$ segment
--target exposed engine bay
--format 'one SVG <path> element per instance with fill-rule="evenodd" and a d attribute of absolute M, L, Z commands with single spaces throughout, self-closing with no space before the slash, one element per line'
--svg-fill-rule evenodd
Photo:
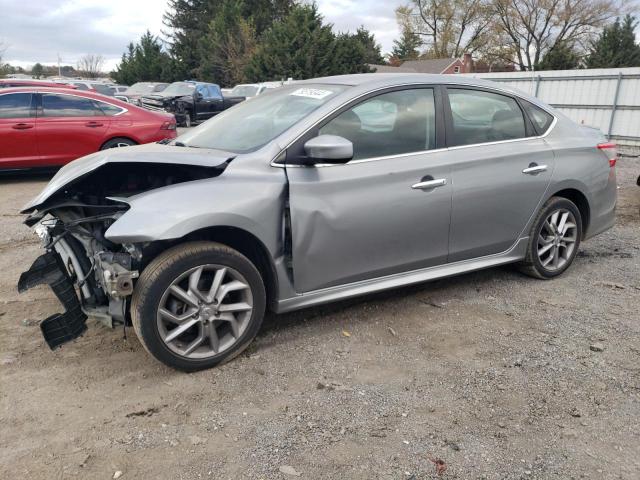
<path fill-rule="evenodd" d="M 94 316 L 109 326 L 127 323 L 128 303 L 143 263 L 145 244 L 116 244 L 105 238 L 105 233 L 112 224 L 129 209 L 127 198 L 141 193 L 175 184 L 215 177 L 222 173 L 228 163 L 214 167 L 184 164 L 122 163 L 107 163 L 70 183 L 55 193 L 29 215 L 24 223 L 33 227 L 47 253 L 38 258 L 27 272 L 22 273 L 18 286 L 20 292 L 41 284 L 49 284 L 65 308 L 65 313 L 53 315 L 41 323 L 41 329 L 49 346 L 53 349 L 84 333 L 87 316 Z"/>

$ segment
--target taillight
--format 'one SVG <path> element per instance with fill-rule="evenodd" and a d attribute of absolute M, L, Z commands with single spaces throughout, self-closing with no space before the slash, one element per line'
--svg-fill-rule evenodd
<path fill-rule="evenodd" d="M 162 124 L 161 129 L 162 130 L 176 130 L 176 122 L 172 121 L 166 121 Z"/>
<path fill-rule="evenodd" d="M 613 168 L 616 164 L 617 160 L 617 149 L 616 144 L 612 143 L 602 143 L 597 145 L 597 148 L 603 152 L 607 157 L 609 162 L 609 166 Z"/>

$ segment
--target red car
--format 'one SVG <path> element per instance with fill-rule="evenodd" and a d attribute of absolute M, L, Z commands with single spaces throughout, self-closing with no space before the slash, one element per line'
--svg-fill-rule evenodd
<path fill-rule="evenodd" d="M 46 81 L 33 80 L 13 79 L 0 79 L 0 88 L 23 87 L 50 87 L 57 88 L 78 89 L 78 86 L 63 83 L 59 83 Z"/>
<path fill-rule="evenodd" d="M 176 137 L 176 122 L 173 115 L 162 112 L 149 111 L 115 99 L 91 92 L 72 91 L 64 88 L 20 88 L 0 89 L 0 170 L 60 166 L 80 157 L 104 149 L 159 141 Z"/>

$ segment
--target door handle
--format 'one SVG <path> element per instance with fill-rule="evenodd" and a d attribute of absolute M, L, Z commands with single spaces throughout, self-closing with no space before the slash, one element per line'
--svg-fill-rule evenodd
<path fill-rule="evenodd" d="M 538 165 L 534 163 L 531 163 L 528 168 L 525 168 L 522 172 L 523 174 L 534 175 L 545 171 L 548 169 L 547 165 Z"/>
<path fill-rule="evenodd" d="M 446 185 L 447 181 L 444 177 L 443 179 L 437 179 L 422 181 L 412 185 L 411 188 L 414 189 L 424 190 L 431 189 L 439 187 Z"/>
<path fill-rule="evenodd" d="M 91 121 L 86 123 L 85 126 L 90 128 L 94 128 L 103 126 L 103 123 L 95 122 Z"/>
<path fill-rule="evenodd" d="M 32 124 L 22 123 L 17 123 L 12 126 L 13 129 L 20 130 L 25 130 L 33 128 L 33 126 Z"/>

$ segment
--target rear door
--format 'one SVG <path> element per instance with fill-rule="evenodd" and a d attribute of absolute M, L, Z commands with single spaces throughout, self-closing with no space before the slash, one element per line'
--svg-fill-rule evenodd
<path fill-rule="evenodd" d="M 70 94 L 48 93 L 41 93 L 41 104 L 38 110 L 38 117 L 36 121 L 38 142 L 41 156 L 47 164 L 60 165 L 99 150 L 105 140 L 105 136 L 108 130 L 111 117 L 106 116 L 93 99 Z"/>
<path fill-rule="evenodd" d="M 27 92 L 0 94 L 0 169 L 23 168 L 38 166 L 40 161 L 36 138 L 36 126 L 34 94 Z"/>
<path fill-rule="evenodd" d="M 484 89 L 449 87 L 445 107 L 447 119 L 447 144 L 449 148 L 452 168 L 453 196 L 449 256 L 449 261 L 453 262 L 502 252 L 510 248 L 517 241 L 531 216 L 535 213 L 550 181 L 555 163 L 553 151 L 537 133 L 515 97 Z"/>

